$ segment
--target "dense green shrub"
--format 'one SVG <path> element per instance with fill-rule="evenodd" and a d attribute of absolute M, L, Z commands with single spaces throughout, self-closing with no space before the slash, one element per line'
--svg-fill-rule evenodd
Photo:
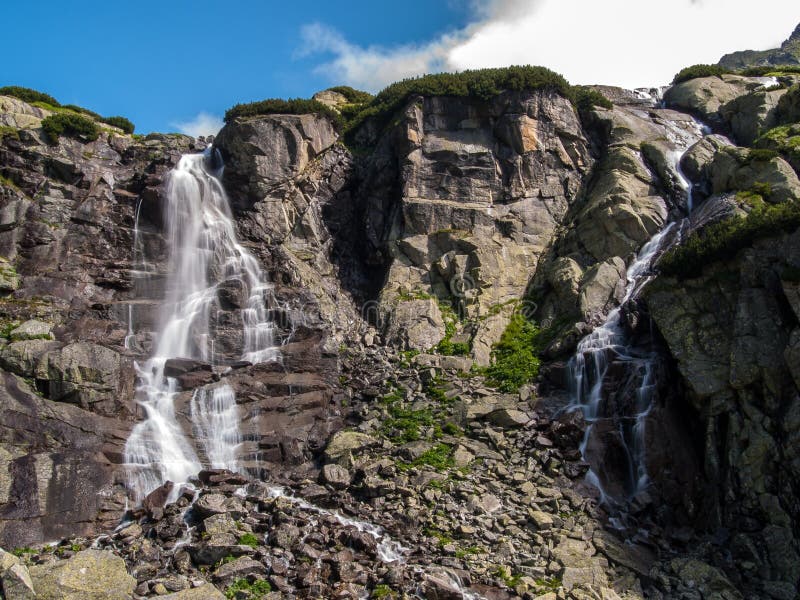
<path fill-rule="evenodd" d="M 487 101 L 505 91 L 522 91 L 548 89 L 560 94 L 571 101 L 578 109 L 584 111 L 594 106 L 611 107 L 611 102 L 591 88 L 571 86 L 564 77 L 544 67 L 530 66 L 514 66 L 505 68 L 471 70 L 455 73 L 431 74 L 405 80 L 389 85 L 374 97 L 344 85 L 328 89 L 344 94 L 351 103 L 340 108 L 338 112 L 314 100 L 296 99 L 285 100 L 271 99 L 245 104 L 239 104 L 226 111 L 225 121 L 229 122 L 238 117 L 272 114 L 298 114 L 317 113 L 329 117 L 341 132 L 352 133 L 368 119 L 373 119 L 379 128 L 384 128 L 412 96 L 441 96 L 472 97 Z"/>
<path fill-rule="evenodd" d="M 677 74 L 675 76 L 672 83 L 676 85 L 683 82 L 698 78 L 709 77 L 720 77 L 724 74 L 729 74 L 731 71 L 719 65 L 697 64 L 683 69 Z"/>
<path fill-rule="evenodd" d="M 484 370 L 489 384 L 505 392 L 515 392 L 522 386 L 534 380 L 538 375 L 540 363 L 539 356 L 541 342 L 540 337 L 540 330 L 522 314 L 515 313 L 499 341 L 494 347 L 492 353 L 493 363 Z"/>
<path fill-rule="evenodd" d="M 42 127 L 44 131 L 53 143 L 56 143 L 61 135 L 83 140 L 88 141 L 94 141 L 99 137 L 100 131 L 97 125 L 91 120 L 78 114 L 65 112 L 51 115 L 42 120 Z"/>
<path fill-rule="evenodd" d="M 80 106 L 71 104 L 61 106 L 61 108 L 71 110 L 71 111 L 86 115 L 98 120 L 102 119 L 101 115 L 95 112 Z"/>
<path fill-rule="evenodd" d="M 763 66 L 749 67 L 739 72 L 742 76 L 752 77 L 777 76 L 784 74 L 795 74 L 800 73 L 800 66 L 777 65 L 773 66 Z"/>
<path fill-rule="evenodd" d="M 100 118 L 101 122 L 111 125 L 120 129 L 127 134 L 132 134 L 135 130 L 135 125 L 128 119 L 124 117 L 120 116 L 113 116 L 111 117 L 104 117 Z"/>
<path fill-rule="evenodd" d="M 576 86 L 574 89 L 574 102 L 579 111 L 584 112 L 590 110 L 596 106 L 608 109 L 613 108 L 613 103 L 596 90 L 585 86 Z"/>
<path fill-rule="evenodd" d="M 756 240 L 786 232 L 791 232 L 800 227 L 800 202 L 788 202 L 777 205 L 750 203 L 756 207 L 745 217 L 734 217 L 709 226 L 702 230 L 693 234 L 682 244 L 666 253 L 658 263 L 658 269 L 663 274 L 681 279 L 697 277 L 701 275 L 704 266 L 713 262 L 732 258 L 742 249 L 751 246 Z"/>
<path fill-rule="evenodd" d="M 4 87 L 0 87 L 0 95 L 13 96 L 27 103 L 42 102 L 56 107 L 60 106 L 59 102 L 51 96 L 42 92 L 28 88 L 17 86 L 6 86 Z"/>
<path fill-rule="evenodd" d="M 344 96 L 350 104 L 362 104 L 367 103 L 373 100 L 374 96 L 367 92 L 355 89 L 349 86 L 336 86 L 326 90 L 338 93 Z"/>
<path fill-rule="evenodd" d="M 340 129 L 342 120 L 338 112 L 320 102 L 313 100 L 295 98 L 287 100 L 279 99 L 271 99 L 245 104 L 237 104 L 226 112 L 224 120 L 229 122 L 236 118 L 260 115 L 279 114 L 318 114 L 326 116 Z"/>

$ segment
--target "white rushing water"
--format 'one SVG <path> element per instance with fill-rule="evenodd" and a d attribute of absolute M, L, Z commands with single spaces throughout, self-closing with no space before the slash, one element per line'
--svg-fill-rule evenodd
<path fill-rule="evenodd" d="M 667 248 L 669 242 L 680 238 L 682 226 L 674 222 L 669 224 L 647 242 L 627 270 L 625 293 L 620 305 L 609 313 L 604 323 L 581 340 L 568 366 L 572 408 L 581 410 L 589 424 L 580 449 L 584 459 L 594 424 L 598 419 L 615 417 L 619 419 L 620 437 L 627 451 L 629 496 L 634 496 L 646 487 L 648 480 L 645 458 L 645 427 L 652 405 L 656 387 L 654 373 L 656 355 L 632 348 L 623 323 L 623 306 L 637 297 L 653 276 L 652 265 Z M 634 400 L 634 413 L 630 415 L 604 415 L 604 384 L 610 367 L 613 362 L 626 363 L 628 371 L 638 374 L 639 381 Z M 671 154 L 678 185 L 686 192 L 687 212 L 694 210 L 691 185 L 681 169 L 680 162 L 688 148 L 702 136 L 711 132 L 696 122 L 696 134 L 674 126 L 666 128 L 667 137 L 680 148 Z M 586 481 L 600 490 L 602 503 L 621 498 L 610 499 L 603 487 L 600 477 L 590 469 Z M 625 420 L 632 421 L 629 435 L 625 430 Z"/>
<path fill-rule="evenodd" d="M 204 467 L 219 467 L 237 470 L 237 446 L 241 442 L 238 413 L 233 389 L 226 384 L 195 391 L 190 408 L 191 425 L 183 427 L 174 409 L 179 390 L 176 379 L 165 376 L 165 365 L 170 358 L 187 358 L 210 362 L 214 360 L 214 335 L 210 323 L 211 310 L 217 306 L 218 285 L 231 280 L 242 283 L 246 298 L 241 310 L 242 342 L 241 358 L 254 364 L 280 358 L 274 342 L 274 325 L 269 320 L 265 299 L 271 288 L 264 278 L 256 259 L 238 242 L 228 200 L 217 174 L 208 167 L 212 155 L 210 150 L 205 153 L 185 155 L 168 177 L 164 210 L 165 235 L 169 253 L 166 297 L 159 311 L 159 323 L 153 355 L 145 364 L 136 366 L 138 375 L 137 400 L 146 418 L 135 426 L 125 446 L 125 459 L 129 472 L 131 489 L 139 499 L 165 482 L 182 483 Z M 133 337 L 131 315 L 129 336 Z"/>

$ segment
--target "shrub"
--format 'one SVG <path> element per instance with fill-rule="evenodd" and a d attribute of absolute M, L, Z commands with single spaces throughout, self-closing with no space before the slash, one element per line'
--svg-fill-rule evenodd
<path fill-rule="evenodd" d="M 658 263 L 658 269 L 662 274 L 680 279 L 693 278 L 701 275 L 704 265 L 714 262 L 732 258 L 742 249 L 751 246 L 756 240 L 796 230 L 800 225 L 800 202 L 788 202 L 778 205 L 756 205 L 746 217 L 734 217 L 711 225 L 700 231 L 693 234 L 681 245 L 667 252 Z"/>
<path fill-rule="evenodd" d="M 272 99 L 246 104 L 238 104 L 227 111 L 225 117 L 226 123 L 238 117 L 273 114 L 321 114 L 330 118 L 347 139 L 367 120 L 373 119 L 379 129 L 385 127 L 412 96 L 442 96 L 471 97 L 487 101 L 505 91 L 526 91 L 547 89 L 560 94 L 571 101 L 580 110 L 585 110 L 593 106 L 611 107 L 611 103 L 599 93 L 589 88 L 571 86 L 564 77 L 544 67 L 532 66 L 512 66 L 504 68 L 469 70 L 463 72 L 431 74 L 403 80 L 390 85 L 373 97 L 368 94 L 346 86 L 339 86 L 328 89 L 343 94 L 351 104 L 342 107 L 338 112 L 314 100 L 296 99 L 285 100 Z"/>
<path fill-rule="evenodd" d="M 339 113 L 331 108 L 315 100 L 311 100 L 295 98 L 287 100 L 279 99 L 271 99 L 245 104 L 238 104 L 226 111 L 224 119 L 226 123 L 236 118 L 260 115 L 281 114 L 318 114 L 328 117 L 339 130 L 342 125 L 342 119 Z"/>
<path fill-rule="evenodd" d="M 17 86 L 6 86 L 4 87 L 0 87 L 0 95 L 12 96 L 29 103 L 42 102 L 55 107 L 61 106 L 59 103 L 54 97 L 42 92 L 28 88 Z"/>
<path fill-rule="evenodd" d="M 111 125 L 120 129 L 127 134 L 133 134 L 135 129 L 135 125 L 128 119 L 124 117 L 120 116 L 113 116 L 111 117 L 106 117 L 100 118 L 101 122 Z"/>
<path fill-rule="evenodd" d="M 349 86 L 336 86 L 326 90 L 338 93 L 344 96 L 349 103 L 358 104 L 362 104 L 370 102 L 374 97 L 373 95 L 367 92 L 355 89 Z"/>
<path fill-rule="evenodd" d="M 750 77 L 779 76 L 785 74 L 793 74 L 800 73 L 800 66 L 778 65 L 773 66 L 760 66 L 750 67 L 740 71 L 740 75 Z"/>
<path fill-rule="evenodd" d="M 82 114 L 84 114 L 98 120 L 102 119 L 101 115 L 95 112 L 80 106 L 72 104 L 67 104 L 69 105 L 64 105 L 60 108 L 66 109 Z"/>
<path fill-rule="evenodd" d="M 613 108 L 613 103 L 595 89 L 583 86 L 577 86 L 574 91 L 575 105 L 580 112 L 584 112 L 590 110 L 596 106 L 608 109 Z"/>
<path fill-rule="evenodd" d="M 89 141 L 94 141 L 99 137 L 100 131 L 96 124 L 89 119 L 80 115 L 73 113 L 57 113 L 42 119 L 42 127 L 44 131 L 53 143 L 56 143 L 61 135 Z"/>
<path fill-rule="evenodd" d="M 489 384 L 505 392 L 515 392 L 522 386 L 534 380 L 538 375 L 540 363 L 538 355 L 541 343 L 539 329 L 519 313 L 515 313 L 499 341 L 492 350 L 493 364 L 484 370 Z"/>
<path fill-rule="evenodd" d="M 720 77 L 724 74 L 729 74 L 731 71 L 719 65 L 699 64 L 682 69 L 678 74 L 675 75 L 672 84 L 676 85 L 683 82 L 698 78 L 711 77 L 715 76 Z"/>

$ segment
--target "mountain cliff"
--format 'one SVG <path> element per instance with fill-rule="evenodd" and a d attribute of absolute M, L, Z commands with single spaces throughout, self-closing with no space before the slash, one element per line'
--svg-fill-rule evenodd
<path fill-rule="evenodd" d="M 137 136 L 82 112 L 92 127 L 53 135 L 48 119 L 75 111 L 14 95 L 0 95 L 0 403 L 0 544 L 23 557 L 1 554 L 3 591 L 10 600 L 57 584 L 54 598 L 215 597 L 304 597 L 397 597 L 415 592 L 431 598 L 795 598 L 800 580 L 800 465 L 795 442 L 800 430 L 800 280 L 797 74 L 777 70 L 773 79 L 723 72 L 682 78 L 665 92 L 574 88 L 543 70 L 497 71 L 406 82 L 374 99 L 340 87 L 295 104 L 273 101 L 234 108 L 215 140 L 156 134 Z M 204 152 L 207 176 L 220 181 L 230 199 L 236 242 L 255 259 L 269 284 L 266 301 L 280 360 L 241 361 L 242 327 L 248 297 L 243 283 L 220 275 L 208 320 L 215 337 L 211 358 L 171 357 L 164 370 L 173 381 L 175 422 L 201 447 L 211 433 L 193 425 L 195 396 L 224 380 L 236 394 L 238 474 L 215 469 L 209 458 L 191 486 L 132 490 L 125 445 L 135 425 L 148 416 L 140 382 L 159 335 L 159 311 L 173 285 L 165 223 L 170 201 L 169 174 L 183 154 Z M 594 403 L 579 401 L 584 387 Z"/>

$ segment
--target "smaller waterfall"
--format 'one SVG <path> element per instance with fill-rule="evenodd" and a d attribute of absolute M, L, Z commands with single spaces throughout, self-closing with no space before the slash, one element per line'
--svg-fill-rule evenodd
<path fill-rule="evenodd" d="M 202 440 L 204 450 L 209 463 L 214 469 L 227 469 L 233 471 L 237 470 L 237 459 L 236 450 L 242 439 L 239 429 L 239 419 L 234 390 L 227 384 L 213 388 L 201 388 L 194 391 L 190 407 L 195 439 Z"/>
<path fill-rule="evenodd" d="M 634 348 L 628 338 L 623 320 L 623 306 L 636 298 L 651 279 L 653 263 L 670 244 L 680 239 L 683 224 L 674 222 L 669 224 L 642 247 L 637 257 L 627 270 L 625 293 L 620 305 L 609 313 L 604 323 L 581 340 L 568 366 L 572 408 L 581 409 L 588 425 L 581 449 L 584 458 L 598 420 L 611 418 L 616 425 L 622 452 L 625 456 L 628 480 L 625 484 L 626 495 L 632 497 L 646 488 L 649 480 L 646 465 L 645 428 L 652 407 L 656 389 L 655 372 L 656 357 L 650 349 Z M 668 139 L 680 149 L 671 153 L 678 184 L 686 195 L 687 212 L 694 210 L 692 186 L 681 169 L 680 163 L 687 149 L 702 136 L 711 132 L 695 121 L 694 132 L 689 132 L 668 121 L 665 126 Z M 613 363 L 625 365 L 626 371 L 637 376 L 638 385 L 623 414 L 610 414 L 606 403 L 609 390 L 603 389 Z M 609 497 L 597 472 L 590 470 L 586 480 L 600 490 L 603 502 L 621 500 Z"/>

